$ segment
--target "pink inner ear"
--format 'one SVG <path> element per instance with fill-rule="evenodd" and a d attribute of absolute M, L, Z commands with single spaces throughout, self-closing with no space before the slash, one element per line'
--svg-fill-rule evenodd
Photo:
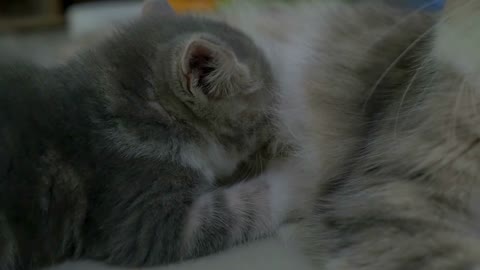
<path fill-rule="evenodd" d="M 190 70 L 194 70 L 200 68 L 201 68 L 211 63 L 213 59 L 212 51 L 208 48 L 204 46 L 197 44 L 193 45 L 192 44 L 189 50 L 189 56 L 188 54 L 189 60 L 189 66 Z"/>
<path fill-rule="evenodd" d="M 204 92 L 209 90 L 208 83 L 205 78 L 215 70 L 214 66 L 214 53 L 211 48 L 199 42 L 193 42 L 189 47 L 185 56 L 184 62 L 187 81 L 189 88 L 192 87 L 191 81 L 194 77 L 196 82 L 195 85 L 199 87 L 207 96 L 209 93 Z"/>
<path fill-rule="evenodd" d="M 167 0 L 146 0 L 143 6 L 142 13 L 143 16 L 175 16 L 176 14 L 174 10 L 168 2 Z"/>

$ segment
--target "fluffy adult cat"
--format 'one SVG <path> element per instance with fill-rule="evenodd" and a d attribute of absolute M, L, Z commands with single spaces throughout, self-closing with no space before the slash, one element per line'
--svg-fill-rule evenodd
<path fill-rule="evenodd" d="M 292 140 L 297 142 L 299 162 L 303 167 L 297 175 L 297 181 L 319 182 L 312 210 L 301 230 L 308 252 L 318 269 L 367 270 L 433 269 L 438 270 L 480 269 L 479 213 L 480 161 L 480 128 L 479 107 L 480 83 L 480 1 L 453 0 L 448 3 L 444 14 L 438 18 L 418 10 L 402 10 L 368 2 L 353 4 L 309 4 L 258 11 L 247 7 L 242 14 L 249 14 L 248 18 L 240 18 L 232 13 L 227 16 L 234 25 L 238 25 L 266 48 L 270 48 L 269 57 L 283 94 L 282 117 Z"/>
<path fill-rule="evenodd" d="M 271 109 L 275 103 L 270 69 L 262 54 L 250 39 L 226 25 L 198 18 L 168 16 L 161 18 L 145 18 L 122 30 L 117 35 L 62 66 L 49 69 L 18 63 L 11 65 L 1 64 L 0 76 L 0 269 L 30 269 L 68 259 L 87 258 L 125 265 L 150 265 L 168 263 L 209 254 L 243 241 L 271 233 L 286 217 L 284 182 L 248 181 L 225 187 L 216 186 L 216 180 L 232 174 L 238 164 L 269 141 L 271 133 Z"/>

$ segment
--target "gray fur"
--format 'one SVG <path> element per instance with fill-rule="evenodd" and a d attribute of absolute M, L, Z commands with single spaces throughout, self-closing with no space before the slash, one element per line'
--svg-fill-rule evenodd
<path fill-rule="evenodd" d="M 311 205 L 305 205 L 312 210 L 300 227 L 301 240 L 316 269 L 335 270 L 465 270 L 480 269 L 479 205 L 480 159 L 479 81 L 480 63 L 479 1 L 448 0 L 446 13 L 437 17 L 419 10 L 407 10 L 359 1 L 354 4 L 310 3 L 259 11 L 246 6 L 243 12 L 226 12 L 227 20 L 243 29 L 267 51 L 281 90 L 280 116 L 285 128 L 285 138 L 295 143 L 299 150 L 294 159 L 302 165 L 302 173 L 296 178 L 298 184 L 317 190 Z M 299 197 L 309 196 L 304 191 Z"/>
<path fill-rule="evenodd" d="M 112 38 L 92 49 L 84 52 L 64 66 L 48 69 L 19 63 L 2 65 L 0 75 L 0 270 L 31 269 L 69 259 L 88 258 L 121 265 L 140 266 L 171 263 L 213 253 L 244 241 L 270 234 L 284 218 L 269 215 L 271 186 L 266 181 L 246 181 L 227 186 L 218 186 L 215 180 L 231 176 L 239 164 L 264 147 L 272 136 L 271 109 L 275 105 L 270 69 L 262 54 L 248 37 L 230 27 L 200 18 L 171 16 L 164 18 L 144 18 L 121 30 Z"/>
<path fill-rule="evenodd" d="M 421 12 L 403 12 L 385 7 L 365 5 L 336 7 L 328 16 L 345 20 L 325 20 L 327 30 L 321 40 L 328 40 L 317 47 L 321 60 L 308 66 L 305 79 L 312 88 L 307 89 L 311 108 L 319 119 L 335 119 L 341 126 L 350 125 L 348 129 L 327 130 L 338 137 L 335 142 L 349 147 L 341 151 L 347 157 L 325 172 L 311 216 L 305 223 L 304 234 L 308 253 L 320 269 L 383 270 L 417 269 L 440 270 L 478 269 L 480 265 L 480 244 L 475 209 L 471 202 L 476 196 L 480 181 L 478 140 L 480 135 L 478 127 L 480 123 L 476 114 L 479 85 L 454 65 L 433 53 L 438 42 L 434 26 L 438 21 Z M 326 138 L 321 130 L 316 137 L 318 141 L 315 145 L 325 158 L 335 160 L 339 153 L 319 145 Z M 441 29 L 443 21 L 436 26 Z M 465 16 L 479 16 L 474 13 Z M 317 126 L 324 129 L 329 126 Z"/>
<path fill-rule="evenodd" d="M 333 177 L 322 186 L 312 217 L 306 224 L 308 250 L 315 260 L 326 269 L 392 269 L 427 269 L 438 270 L 478 269 L 480 265 L 480 245 L 475 209 L 479 207 L 470 203 L 476 195 L 480 182 L 478 166 L 480 162 L 478 143 L 479 138 L 476 94 L 480 88 L 474 80 L 468 79 L 469 75 L 456 68 L 454 61 L 446 61 L 433 53 L 439 42 L 433 27 L 437 21 L 428 19 L 428 15 L 396 14 L 388 8 L 376 9 L 361 6 L 340 8 L 338 16 L 343 12 L 354 13 L 354 23 L 366 25 L 371 21 L 377 24 L 363 29 L 354 29 L 350 25 L 336 22 L 331 38 L 345 37 L 343 33 L 370 31 L 382 36 L 386 27 L 389 32 L 376 42 L 366 44 L 359 40 L 345 38 L 350 45 L 369 49 L 369 54 L 362 56 L 358 55 L 359 51 L 339 51 L 340 58 L 322 65 L 323 70 L 335 69 L 339 66 L 359 67 L 344 70 L 343 76 L 357 80 L 356 87 L 352 88 L 340 80 L 335 81 L 336 88 L 349 90 L 360 95 L 354 108 L 364 125 L 349 135 L 361 138 L 355 148 L 357 153 L 346 167 L 350 173 L 342 177 Z M 333 50 L 328 44 L 320 50 Z M 445 22 L 440 21 L 436 27 L 440 29 Z M 479 16 L 474 13 L 466 15 L 467 16 Z M 361 59 L 358 63 L 352 59 Z"/>

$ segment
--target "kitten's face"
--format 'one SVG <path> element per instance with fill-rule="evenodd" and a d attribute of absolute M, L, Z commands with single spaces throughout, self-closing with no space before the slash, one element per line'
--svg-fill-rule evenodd
<path fill-rule="evenodd" d="M 148 17 L 143 19 L 124 31 L 121 35 L 99 48 L 100 56 L 107 60 L 103 69 L 109 71 L 106 76 L 115 80 L 115 87 L 106 88 L 107 106 L 121 130 L 135 137 L 135 141 L 161 142 L 179 140 L 185 142 L 212 140 L 237 144 L 236 148 L 248 153 L 261 141 L 265 142 L 268 135 L 267 126 L 268 118 L 274 102 L 270 69 L 263 55 L 250 39 L 241 33 L 223 24 L 197 18 L 171 16 L 162 18 Z"/>

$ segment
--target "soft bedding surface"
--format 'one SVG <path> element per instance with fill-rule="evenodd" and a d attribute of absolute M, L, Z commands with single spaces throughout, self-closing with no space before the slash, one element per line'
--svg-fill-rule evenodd
<path fill-rule="evenodd" d="M 245 270 L 314 270 L 309 265 L 307 261 L 299 252 L 296 248 L 290 247 L 278 238 L 272 238 L 242 246 L 214 255 L 180 264 L 162 267 L 144 268 L 151 270 Z M 75 262 L 53 267 L 45 270 L 114 270 L 129 269 L 142 270 L 138 268 L 127 268 L 111 267 L 96 263 L 90 262 Z"/>

